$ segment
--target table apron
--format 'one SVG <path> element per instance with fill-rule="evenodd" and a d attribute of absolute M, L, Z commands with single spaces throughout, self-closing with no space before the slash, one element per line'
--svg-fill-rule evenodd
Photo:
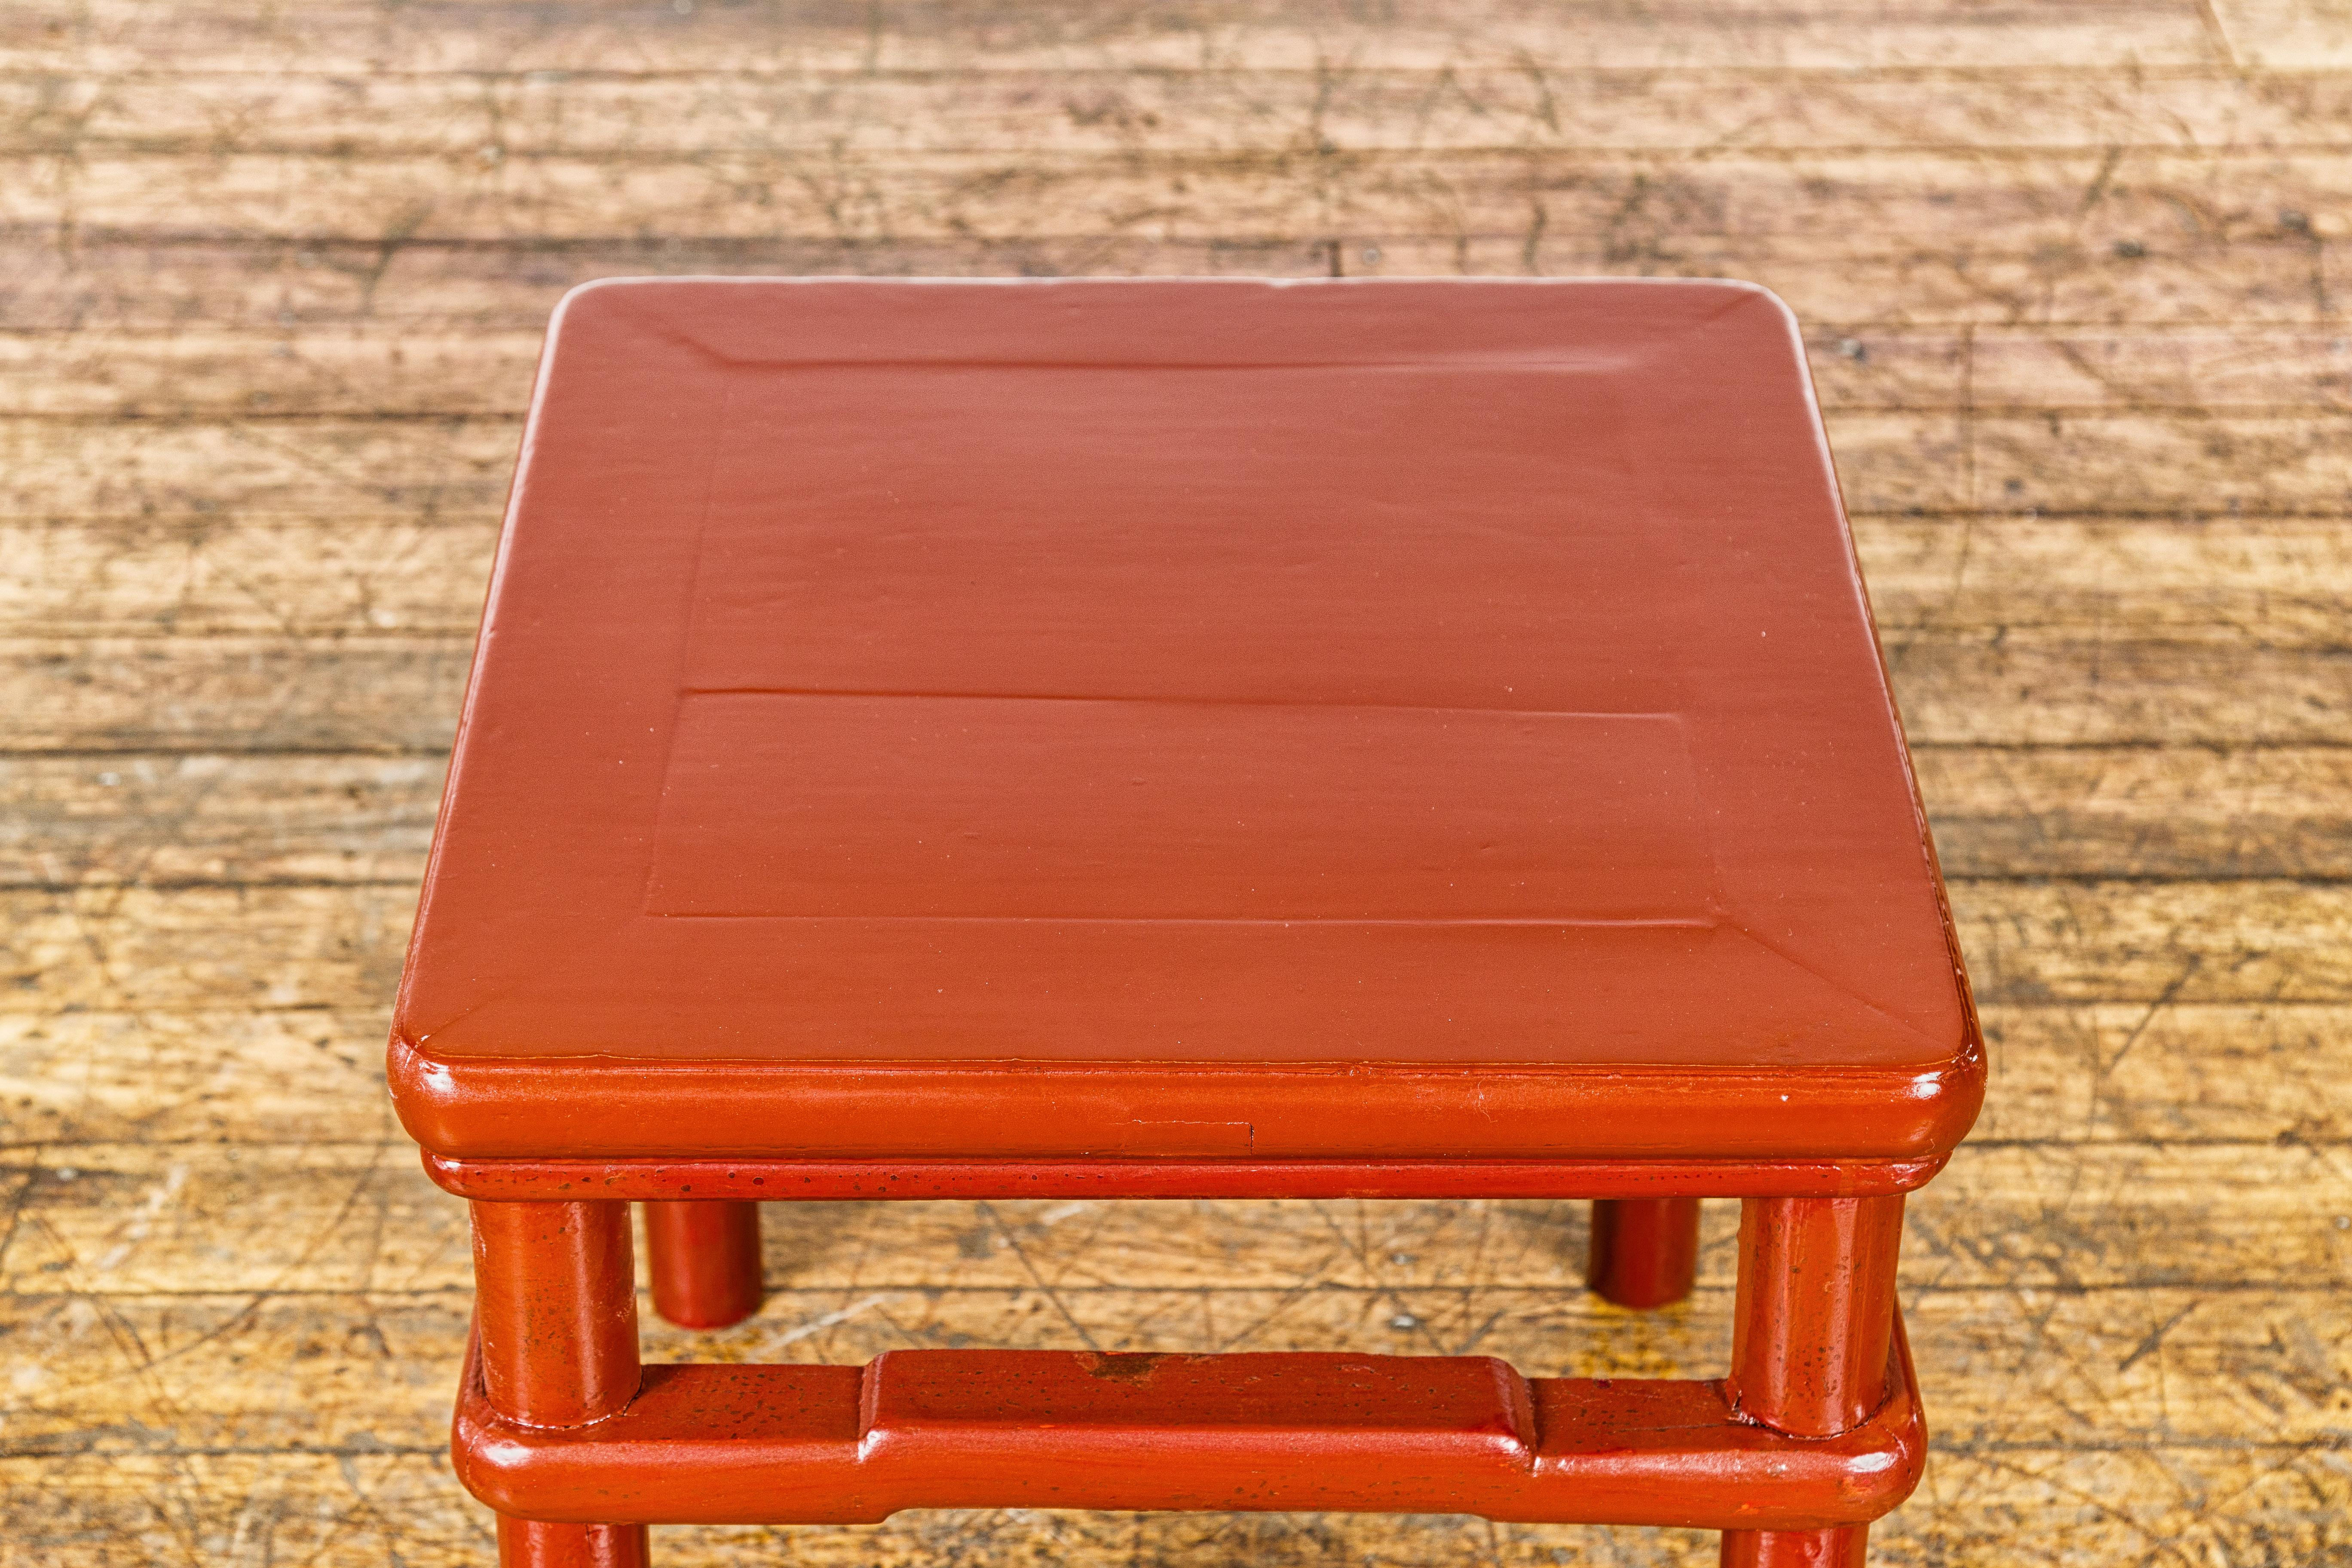
<path fill-rule="evenodd" d="M 453 1159 L 425 1152 L 423 1163 L 431 1178 L 454 1195 L 487 1201 L 824 1201 L 981 1198 L 1403 1198 L 1852 1197 L 1885 1195 L 1919 1187 L 1942 1169 L 1946 1157 L 1903 1161 L 1507 1160 L 1305 1161 L 1157 1160 L 968 1161 Z"/>

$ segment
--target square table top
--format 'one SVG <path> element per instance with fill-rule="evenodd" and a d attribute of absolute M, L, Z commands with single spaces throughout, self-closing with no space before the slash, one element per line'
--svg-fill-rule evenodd
<path fill-rule="evenodd" d="M 1702 1079 L 1744 1132 L 1653 1130 L 1652 1143 L 1704 1152 L 1939 1153 L 1973 1116 L 1981 1068 L 1970 1004 L 1792 317 L 1753 286 L 1696 281 L 933 281 L 684 279 L 592 284 L 557 310 L 530 417 L 395 1022 L 394 1084 L 412 1130 L 441 1152 L 1226 1153 L 1607 1150 L 1614 1115 L 1671 1119 Z"/>

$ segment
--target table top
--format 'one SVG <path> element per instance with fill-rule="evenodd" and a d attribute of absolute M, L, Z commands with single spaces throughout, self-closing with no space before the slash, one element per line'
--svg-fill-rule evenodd
<path fill-rule="evenodd" d="M 688 279 L 594 284 L 568 297 L 550 331 L 395 1022 L 395 1082 L 413 1131 L 443 1152 L 826 1148 L 988 1154 L 1035 1132 L 912 1131 L 911 1085 L 950 1082 L 944 1126 L 979 1120 L 991 1079 L 1129 1084 L 1108 1110 L 1051 1112 L 1129 1131 L 1121 1150 L 1267 1149 L 1249 1101 L 1270 1083 L 1386 1076 L 1458 1084 L 1457 1132 L 1475 1122 L 1480 1079 L 1674 1082 L 1697 1073 L 1796 1136 L 1807 1083 L 1912 1101 L 1873 1136 L 1912 1152 L 1955 1141 L 1975 1110 L 1979 1047 L 1964 980 L 1792 319 L 1762 289 L 1697 281 L 923 281 Z M 875 1085 L 866 1112 L 716 1109 L 660 1134 L 628 1126 L 629 1087 L 724 1066 L 726 1084 Z M 1239 1105 L 1152 1143 L 1151 1074 Z M 512 1091 L 551 1082 L 572 1131 L 520 1134 Z M 1529 1122 L 1496 1145 L 1574 1152 Z"/>

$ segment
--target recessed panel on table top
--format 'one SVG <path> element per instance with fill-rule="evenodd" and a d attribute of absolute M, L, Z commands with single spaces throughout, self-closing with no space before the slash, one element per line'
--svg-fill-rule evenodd
<path fill-rule="evenodd" d="M 1000 366 L 785 367 L 731 378 L 696 587 L 686 699 L 672 743 L 646 911 L 658 914 L 1115 920 L 1703 920 L 1713 878 L 1680 720 L 1672 712 L 1588 711 L 1617 703 L 1672 705 L 1674 588 L 1619 518 L 1642 509 L 1633 467 L 1592 458 L 1622 444 L 1606 376 L 1577 365 L 1499 371 L 1410 365 Z"/>
<path fill-rule="evenodd" d="M 833 1060 L 1897 1063 L 1949 1060 L 1966 1031 L 1940 905 L 1794 337 L 1767 296 L 1727 286 L 708 284 L 632 284 L 575 295 L 554 335 L 519 481 L 401 1015 L 404 1037 L 438 1054 Z"/>

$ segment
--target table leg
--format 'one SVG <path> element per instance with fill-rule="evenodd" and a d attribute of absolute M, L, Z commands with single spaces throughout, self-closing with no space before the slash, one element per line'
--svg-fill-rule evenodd
<path fill-rule="evenodd" d="M 662 1201 L 644 1203 L 654 1306 L 663 1318 L 684 1328 L 719 1328 L 740 1321 L 758 1310 L 762 1291 L 759 1205 L 748 1201 Z"/>
<path fill-rule="evenodd" d="M 476 1320 L 484 1393 L 499 1415 L 536 1427 L 581 1426 L 615 1413 L 635 1396 L 640 1379 L 632 1245 L 626 1203 L 477 1203 L 471 1204 L 477 1290 Z M 500 1568 L 645 1568 L 647 1550 L 645 1526 L 551 1523 L 499 1518 L 498 1533 Z"/>
<path fill-rule="evenodd" d="M 1744 1415 L 1795 1436 L 1832 1436 L 1862 1424 L 1885 1399 L 1895 1314 L 1895 1266 L 1901 1233 L 1903 1197 L 1899 1195 L 1862 1198 L 1748 1199 L 1744 1205 L 1729 1394 Z M 1866 1526 L 1818 1531 L 1725 1531 L 1720 1560 L 1726 1568 L 1860 1568 L 1865 1558 Z"/>
<path fill-rule="evenodd" d="M 1587 1275 L 1589 1287 L 1607 1300 L 1630 1308 L 1654 1308 L 1685 1299 L 1694 1286 L 1698 1246 L 1699 1200 L 1693 1198 L 1593 1200 Z"/>

